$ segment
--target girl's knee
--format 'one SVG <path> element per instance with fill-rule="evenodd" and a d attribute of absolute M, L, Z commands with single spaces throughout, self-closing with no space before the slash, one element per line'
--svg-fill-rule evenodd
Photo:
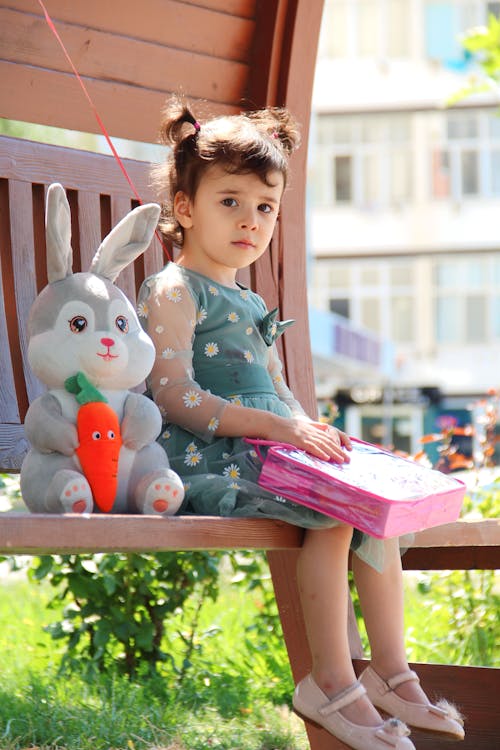
<path fill-rule="evenodd" d="M 354 532 L 353 527 L 345 524 L 339 524 L 339 525 L 317 529 L 308 529 L 306 532 L 306 541 L 316 539 L 320 542 L 338 542 L 342 541 L 350 543 Z"/>

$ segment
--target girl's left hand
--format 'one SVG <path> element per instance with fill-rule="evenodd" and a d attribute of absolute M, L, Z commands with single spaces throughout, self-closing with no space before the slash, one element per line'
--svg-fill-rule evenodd
<path fill-rule="evenodd" d="M 331 425 L 321 422 L 315 422 L 314 424 L 321 430 L 323 430 L 331 441 L 338 446 L 350 451 L 352 450 L 352 444 L 348 435 Z M 345 460 L 349 461 L 348 456 Z"/>

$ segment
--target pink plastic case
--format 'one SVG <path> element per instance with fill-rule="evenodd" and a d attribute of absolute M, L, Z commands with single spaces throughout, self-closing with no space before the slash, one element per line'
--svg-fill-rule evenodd
<path fill-rule="evenodd" d="M 264 445 L 268 447 L 258 482 L 265 489 L 351 525 L 377 538 L 388 538 L 455 521 L 459 516 L 466 489 L 464 482 L 400 457 L 371 444 L 352 438 L 353 450 L 349 452 L 350 463 L 342 464 L 323 461 L 291 446 L 254 440 L 247 440 L 257 447 Z"/>

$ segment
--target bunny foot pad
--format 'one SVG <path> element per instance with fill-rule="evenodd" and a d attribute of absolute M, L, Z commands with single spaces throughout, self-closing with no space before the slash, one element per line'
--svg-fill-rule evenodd
<path fill-rule="evenodd" d="M 175 514 L 180 507 L 184 496 L 184 488 L 177 475 L 173 472 L 169 470 L 168 471 L 142 480 L 139 489 L 139 497 L 138 504 L 143 514 L 149 514 L 166 516 Z"/>
<path fill-rule="evenodd" d="M 63 513 L 76 513 L 80 514 L 92 512 L 94 506 L 92 492 L 89 484 L 84 476 L 68 471 L 60 473 L 60 479 L 65 479 L 64 474 L 69 475 L 69 480 L 65 481 L 58 495 L 57 510 L 62 510 Z"/>

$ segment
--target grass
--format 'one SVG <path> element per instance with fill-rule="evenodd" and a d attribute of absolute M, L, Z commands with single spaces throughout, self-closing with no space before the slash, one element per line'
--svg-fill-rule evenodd
<path fill-rule="evenodd" d="M 226 586 L 218 603 L 207 602 L 200 625 L 200 646 L 188 676 L 180 685 L 173 679 L 150 678 L 131 682 L 119 675 L 103 675 L 89 683 L 78 675 L 58 676 L 57 671 L 61 650 L 43 630 L 43 626 L 58 618 L 60 613 L 46 607 L 52 592 L 46 584 L 37 586 L 16 575 L 4 577 L 0 595 L 0 651 L 2 655 L 0 694 L 0 749 L 21 750 L 32 747 L 42 750 L 223 750 L 304 750 L 308 747 L 302 722 L 291 713 L 289 705 L 292 683 L 284 654 L 277 654 L 277 673 L 271 673 L 259 649 L 246 638 L 247 628 L 259 605 L 250 595 L 235 587 Z M 407 578 L 408 653 L 411 660 L 456 663 L 457 654 L 463 657 L 462 663 L 476 662 L 481 657 L 466 626 L 459 635 L 450 626 L 455 614 L 443 589 L 441 598 L 430 599 L 429 581 L 420 574 Z M 498 653 L 494 654 L 494 644 L 500 642 L 497 605 L 486 614 L 476 600 L 483 629 L 492 623 L 488 637 L 487 661 L 500 665 Z M 461 588 L 452 580 L 458 601 L 468 597 L 466 584 Z M 438 578 L 444 587 L 448 574 L 443 572 Z"/>
<path fill-rule="evenodd" d="M 206 604 L 201 631 L 205 633 L 206 645 L 203 652 L 207 667 L 201 670 L 199 661 L 190 677 L 179 686 L 175 681 L 152 678 L 131 682 L 120 675 L 104 675 L 88 683 L 76 675 L 58 677 L 57 670 L 61 651 L 43 630 L 43 626 L 58 618 L 60 612 L 45 608 L 52 592 L 46 585 L 36 586 L 20 577 L 4 577 L 0 595 L 0 651 L 2 658 L 0 693 L 0 749 L 19 750 L 33 746 L 40 750 L 204 750 L 305 750 L 307 744 L 303 724 L 290 710 L 288 705 L 276 705 L 268 696 L 276 687 L 274 675 L 266 674 L 257 652 L 253 660 L 242 635 L 256 604 L 237 590 L 229 590 L 225 599 L 219 606 Z M 284 689 L 287 698 L 292 690 L 291 675 Z"/>

